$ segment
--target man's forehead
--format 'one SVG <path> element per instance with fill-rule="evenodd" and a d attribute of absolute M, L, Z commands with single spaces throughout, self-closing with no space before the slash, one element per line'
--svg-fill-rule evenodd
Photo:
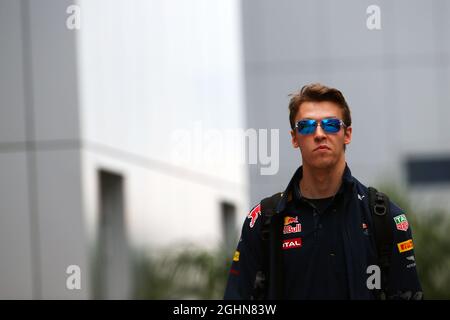
<path fill-rule="evenodd" d="M 343 113 L 341 108 L 333 102 L 323 101 L 325 102 L 306 102 L 302 103 L 299 109 L 297 114 L 296 119 L 302 119 L 307 118 L 312 119 L 333 118 L 333 117 L 337 118 L 341 118 Z"/>

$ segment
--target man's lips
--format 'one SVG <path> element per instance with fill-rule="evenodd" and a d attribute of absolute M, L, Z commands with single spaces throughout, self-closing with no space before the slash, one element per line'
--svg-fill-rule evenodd
<path fill-rule="evenodd" d="M 331 150 L 328 146 L 324 145 L 320 145 L 320 146 L 314 149 L 313 151 L 324 150 Z"/>

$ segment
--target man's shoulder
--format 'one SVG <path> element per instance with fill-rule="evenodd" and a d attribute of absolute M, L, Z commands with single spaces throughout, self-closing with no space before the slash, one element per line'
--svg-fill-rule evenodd
<path fill-rule="evenodd" d="M 284 194 L 283 190 L 279 192 L 275 193 L 262 198 L 258 203 L 251 208 L 253 209 L 259 206 L 260 206 L 262 210 L 262 207 L 268 208 L 266 207 L 270 206 L 277 206 L 279 199 L 280 201 Z"/>
<path fill-rule="evenodd" d="M 389 201 L 389 210 L 392 215 L 395 216 L 403 213 L 404 211 L 399 205 L 392 200 L 389 194 L 389 192 L 384 192 L 384 190 L 379 188 L 374 187 L 377 191 L 382 193 L 386 195 L 388 197 Z M 354 177 L 353 178 L 353 179 L 356 185 L 356 189 L 359 196 L 362 197 L 369 197 L 369 187 L 360 182 L 359 180 Z"/>
<path fill-rule="evenodd" d="M 390 200 L 390 214 L 392 218 L 394 218 L 405 214 L 405 210 L 403 209 L 397 204 L 394 201 Z"/>
<path fill-rule="evenodd" d="M 265 204 L 270 202 L 275 201 L 275 202 L 280 200 L 284 193 L 285 192 L 278 192 L 276 193 L 275 193 L 262 199 L 261 199 L 260 203 L 265 203 Z"/>
<path fill-rule="evenodd" d="M 356 187 L 356 189 L 358 193 L 359 194 L 367 196 L 368 192 L 368 187 L 358 180 L 356 177 L 352 176 L 351 178 Z"/>
<path fill-rule="evenodd" d="M 258 202 L 252 206 L 248 214 L 247 213 L 245 224 L 247 229 L 258 229 L 264 217 L 262 217 L 267 211 L 267 209 L 275 209 L 278 204 L 278 202 L 281 198 L 284 192 L 278 192 L 274 194 L 266 197 L 265 197 Z"/>

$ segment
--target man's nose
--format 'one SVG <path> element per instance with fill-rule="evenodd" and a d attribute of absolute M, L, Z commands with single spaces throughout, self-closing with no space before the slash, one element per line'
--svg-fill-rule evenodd
<path fill-rule="evenodd" d="M 325 137 L 326 139 L 326 135 L 325 133 L 320 125 L 318 125 L 315 131 L 314 135 L 314 139 L 320 141 L 324 139 Z"/>

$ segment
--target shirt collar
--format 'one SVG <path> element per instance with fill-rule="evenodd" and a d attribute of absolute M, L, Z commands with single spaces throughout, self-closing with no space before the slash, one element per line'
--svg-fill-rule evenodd
<path fill-rule="evenodd" d="M 284 210 L 288 202 L 293 196 L 295 200 L 301 200 L 302 196 L 299 187 L 299 181 L 301 180 L 303 172 L 303 166 L 300 166 L 296 171 L 290 181 L 286 189 L 283 193 L 281 198 L 277 206 L 276 211 L 280 212 Z M 346 164 L 342 178 L 342 183 L 340 188 L 337 194 L 340 194 L 348 191 L 352 189 L 354 182 L 353 177 L 347 163 Z"/>

